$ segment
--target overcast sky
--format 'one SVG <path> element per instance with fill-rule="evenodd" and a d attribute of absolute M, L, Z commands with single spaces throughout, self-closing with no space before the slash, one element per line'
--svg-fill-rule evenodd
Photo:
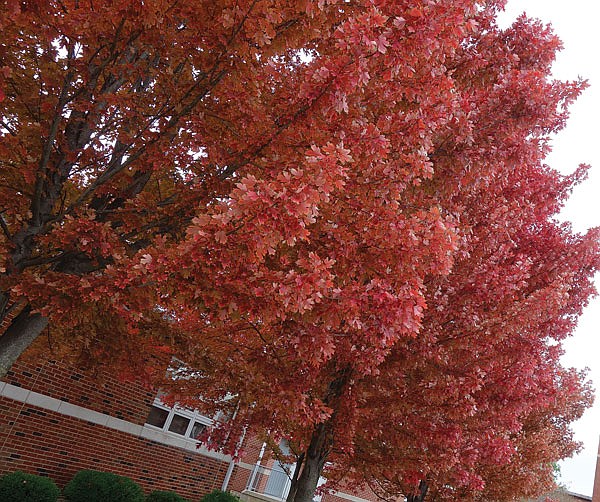
<path fill-rule="evenodd" d="M 504 26 L 524 11 L 530 16 L 551 24 L 563 42 L 565 48 L 558 56 L 552 71 L 557 78 L 573 80 L 581 76 L 589 81 L 590 86 L 571 109 L 572 113 L 567 128 L 556 137 L 553 143 L 554 151 L 548 159 L 548 164 L 565 173 L 573 171 L 579 163 L 592 164 L 588 180 L 576 189 L 562 216 L 572 222 L 575 231 L 583 232 L 592 226 L 600 226 L 600 129 L 598 125 L 600 109 L 600 31 L 598 27 L 600 4 L 599 0 L 509 0 L 504 14 L 500 20 Z M 561 463 L 562 481 L 571 491 L 591 496 L 594 476 L 600 430 L 600 393 L 597 389 L 596 403 L 574 427 L 576 438 L 584 444 L 584 449 L 579 455 Z M 574 337 L 565 343 L 566 353 L 563 360 L 565 365 L 581 368 L 588 367 L 596 388 L 600 390 L 600 301 L 597 297 L 589 305 L 580 321 Z M 595 282 L 600 286 L 599 277 Z"/>

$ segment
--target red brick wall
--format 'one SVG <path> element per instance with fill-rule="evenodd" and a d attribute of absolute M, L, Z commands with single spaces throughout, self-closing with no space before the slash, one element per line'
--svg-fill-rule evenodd
<path fill-rule="evenodd" d="M 257 461 L 260 455 L 260 452 L 262 448 L 263 441 L 254 436 L 247 435 L 244 440 L 240 453 L 239 457 L 241 462 L 243 462 L 254 465 Z"/>
<path fill-rule="evenodd" d="M 233 472 L 227 487 L 228 491 L 231 491 L 239 493 L 246 489 L 248 481 L 251 475 L 252 471 L 241 467 L 237 465 L 234 468 Z"/>
<path fill-rule="evenodd" d="M 322 497 L 322 502 L 348 502 L 348 500 L 329 493 L 325 493 Z"/>
<path fill-rule="evenodd" d="M 128 476 L 140 483 L 145 491 L 160 489 L 173 490 L 192 500 L 197 500 L 206 493 L 221 487 L 228 466 L 227 462 L 218 461 L 195 453 L 161 444 L 125 433 L 0 397 L 0 472 L 10 472 L 18 469 L 37 474 L 48 475 L 62 487 L 80 469 L 96 469 Z"/>
<path fill-rule="evenodd" d="M 213 489 L 221 488 L 229 463 L 209 458 L 200 454 L 151 441 L 85 421 L 4 398 L 0 398 L 0 473 L 13 471 L 18 469 L 37 474 L 48 475 L 63 487 L 80 469 L 96 469 L 128 476 L 141 484 L 145 491 L 160 489 L 173 490 L 194 501 Z M 123 383 L 109 375 L 88 375 L 57 362 L 47 362 L 39 367 L 20 361 L 15 364 L 4 380 L 8 383 L 140 425 L 144 425 L 155 394 L 134 383 Z M 245 457 L 252 462 L 257 456 L 257 440 L 250 440 L 247 445 Z M 236 483 L 245 488 L 249 470 L 237 469 Z"/>
<path fill-rule="evenodd" d="M 367 487 L 355 487 L 348 490 L 341 490 L 346 492 L 358 497 L 375 502 L 381 502 L 381 499 L 377 497 L 371 489 Z"/>
<path fill-rule="evenodd" d="M 357 497 L 374 502 L 381 502 L 381 499 L 377 497 L 373 491 L 367 487 L 356 487 L 344 489 L 343 484 L 337 491 L 346 493 L 351 495 Z M 322 502 L 348 502 L 348 500 L 333 494 L 325 493 L 322 498 Z"/>
<path fill-rule="evenodd" d="M 144 424 L 148 414 L 150 406 L 155 396 L 155 392 L 150 391 L 135 383 L 122 382 L 108 374 L 88 376 L 83 372 L 60 363 L 51 361 L 38 366 L 17 361 L 4 379 L 6 382 L 83 407 L 140 425 Z"/>

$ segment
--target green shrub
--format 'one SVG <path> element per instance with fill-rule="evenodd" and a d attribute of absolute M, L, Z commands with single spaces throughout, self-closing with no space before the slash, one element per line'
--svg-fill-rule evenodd
<path fill-rule="evenodd" d="M 235 496 L 228 492 L 224 492 L 219 490 L 215 490 L 201 498 L 201 502 L 240 502 L 239 498 Z"/>
<path fill-rule="evenodd" d="M 146 498 L 146 502 L 186 502 L 186 499 L 185 499 L 176 493 L 171 491 L 158 491 L 158 490 L 150 493 Z"/>
<path fill-rule="evenodd" d="M 60 494 L 60 491 L 54 482 L 49 478 L 26 473 L 19 471 L 4 475 L 0 479 L 0 501 L 23 502 L 56 502 Z"/>
<path fill-rule="evenodd" d="M 66 486 L 64 490 L 65 499 L 70 502 L 145 502 L 144 492 L 139 485 L 129 478 L 111 473 L 89 470 L 83 470 L 78 472 Z"/>

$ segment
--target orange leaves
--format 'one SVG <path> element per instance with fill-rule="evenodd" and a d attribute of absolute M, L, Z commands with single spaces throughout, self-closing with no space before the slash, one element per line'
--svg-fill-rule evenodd
<path fill-rule="evenodd" d="M 125 248 L 108 224 L 98 221 L 92 217 L 87 218 L 83 217 L 75 218 L 67 215 L 61 225 L 56 228 L 52 234 L 41 241 L 47 244 L 51 243 L 60 247 L 67 253 L 76 249 L 94 259 L 113 257 L 117 260 L 121 259 L 126 253 Z"/>
<path fill-rule="evenodd" d="M 305 168 L 291 167 L 278 173 L 274 179 L 266 180 L 259 179 L 250 174 L 240 180 L 231 192 L 229 200 L 215 207 L 211 214 L 200 215 L 194 219 L 193 226 L 187 231 L 197 239 L 211 231 L 217 243 L 226 244 L 229 235 L 235 234 L 236 238 L 249 239 L 248 244 L 259 261 L 266 254 L 274 254 L 280 244 L 285 243 L 291 247 L 298 241 L 306 240 L 308 234 L 307 227 L 313 223 L 319 213 L 319 206 L 328 201 L 331 195 L 344 186 L 344 177 L 345 169 L 342 165 L 353 161 L 349 151 L 341 146 L 325 145 L 323 152 L 315 146 L 307 155 L 308 162 Z"/>
<path fill-rule="evenodd" d="M 413 7 L 406 12 L 406 15 L 413 18 L 418 18 L 423 17 L 423 12 L 420 8 L 416 7 Z"/>
<path fill-rule="evenodd" d="M 566 107 L 584 85 L 548 81 L 548 69 L 558 42 L 545 28 L 523 19 L 505 33 L 493 26 L 494 6 L 468 0 L 407 2 L 214 1 L 164 0 L 83 3 L 65 0 L 66 13 L 52 3 L 13 13 L 3 20 L 7 51 L 0 62 L 2 125 L 0 198 L 3 223 L 0 252 L 3 287 L 51 317 L 53 329 L 89 358 L 112 358 L 125 369 L 130 359 L 149 366 L 144 374 L 158 378 L 160 364 L 172 355 L 203 371 L 202 386 L 212 407 L 229 390 L 239 398 L 239 416 L 253 427 L 268 429 L 307 445 L 315 425 L 328 426 L 336 444 L 329 458 L 333 469 L 381 481 L 392 472 L 391 491 L 409 493 L 426 477 L 442 497 L 479 491 L 522 442 L 517 436 L 538 413 L 576 415 L 584 405 L 580 376 L 569 380 L 558 367 L 558 350 L 545 342 L 566 337 L 593 288 L 590 277 L 598 265 L 597 235 L 578 238 L 551 222 L 573 183 L 542 166 L 548 134 L 564 125 Z M 559 389 L 565 381 L 576 396 L 569 402 Z M 558 442 L 550 457 L 572 446 Z"/>

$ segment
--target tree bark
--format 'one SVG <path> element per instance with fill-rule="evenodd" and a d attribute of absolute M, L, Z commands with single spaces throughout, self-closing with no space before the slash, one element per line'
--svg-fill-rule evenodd
<path fill-rule="evenodd" d="M 306 452 L 300 475 L 297 479 L 296 483 L 292 482 L 289 494 L 293 494 L 293 499 L 288 498 L 288 502 L 312 502 L 318 483 L 321 473 L 330 450 L 331 435 L 330 431 L 331 421 L 331 417 L 328 421 L 316 425 L 312 435 L 310 444 Z"/>
<path fill-rule="evenodd" d="M 298 481 L 305 457 L 305 451 L 298 456 L 295 466 L 293 474 L 291 480 L 290 489 L 288 494 L 286 498 L 286 502 L 293 502 L 297 491 Z"/>
<path fill-rule="evenodd" d="M 313 431 L 308 448 L 300 457 L 304 459 L 299 476 L 297 476 L 299 465 L 292 480 L 289 494 L 286 502 L 312 502 L 324 466 L 333 446 L 335 433 L 335 424 L 337 412 L 339 408 L 343 393 L 351 377 L 350 367 L 338 372 L 337 378 L 330 382 L 327 393 L 323 402 L 333 409 L 331 416 L 325 421 L 315 425 Z"/>
<path fill-rule="evenodd" d="M 15 317 L 7 329 L 4 334 L 0 335 L 0 379 L 4 378 L 12 365 L 18 358 L 42 332 L 48 323 L 48 319 L 39 313 L 31 314 L 31 309 L 28 305 Z"/>
<path fill-rule="evenodd" d="M 427 482 L 423 481 L 422 480 L 419 484 L 419 488 L 417 493 L 407 496 L 407 502 L 424 502 L 429 486 L 428 486 Z"/>

